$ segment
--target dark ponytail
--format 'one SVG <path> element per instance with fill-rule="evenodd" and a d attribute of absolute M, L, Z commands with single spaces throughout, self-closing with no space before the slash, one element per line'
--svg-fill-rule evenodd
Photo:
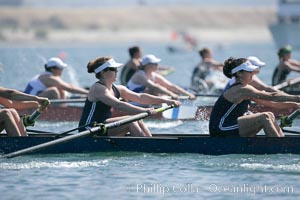
<path fill-rule="evenodd" d="M 235 75 L 231 73 L 232 69 L 233 69 L 238 66 L 247 61 L 247 59 L 245 58 L 240 58 L 236 59 L 232 57 L 229 58 L 224 62 L 223 73 L 226 77 L 231 78 Z"/>

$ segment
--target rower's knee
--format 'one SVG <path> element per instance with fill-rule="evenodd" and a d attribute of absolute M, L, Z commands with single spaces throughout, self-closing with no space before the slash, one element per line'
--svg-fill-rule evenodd
<path fill-rule="evenodd" d="M 50 88 L 46 88 L 48 89 L 44 92 L 43 93 L 41 96 L 44 96 L 49 98 L 50 99 L 60 99 L 61 97 L 59 89 L 56 87 L 48 87 Z"/>
<path fill-rule="evenodd" d="M 2 109 L 0 113 L 1 118 L 10 118 L 12 116 L 11 113 L 10 109 Z"/>
<path fill-rule="evenodd" d="M 275 117 L 273 113 L 271 112 L 265 112 L 261 113 L 263 114 L 263 122 L 272 123 L 275 119 Z"/>
<path fill-rule="evenodd" d="M 18 116 L 18 111 L 17 113 L 16 109 L 12 108 L 9 108 L 9 112 L 14 115 Z"/>

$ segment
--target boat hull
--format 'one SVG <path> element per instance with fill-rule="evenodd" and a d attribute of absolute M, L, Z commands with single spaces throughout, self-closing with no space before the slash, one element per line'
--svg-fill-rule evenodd
<path fill-rule="evenodd" d="M 296 136 L 287 136 L 283 138 L 269 138 L 262 136 L 249 138 L 233 137 L 210 137 L 207 135 L 196 135 L 174 134 L 167 134 L 163 135 L 157 135 L 151 138 L 133 137 L 92 137 L 90 136 L 73 140 L 65 143 L 56 145 L 33 153 L 36 154 L 49 154 L 72 153 L 120 152 L 132 152 L 155 153 L 193 153 L 209 155 L 238 154 L 300 154 L 300 137 Z M 16 137 L 12 137 L 0 136 L 0 153 L 8 153 L 36 145 L 53 140 L 55 136 L 40 136 Z"/>

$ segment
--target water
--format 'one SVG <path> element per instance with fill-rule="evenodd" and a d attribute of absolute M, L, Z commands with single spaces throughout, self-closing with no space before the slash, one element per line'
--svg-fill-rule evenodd
<path fill-rule="evenodd" d="M 98 153 L 96 154 L 72 154 L 52 155 L 24 156 L 12 159 L 0 159 L 0 187 L 1 199 L 7 200 L 22 199 L 105 199 L 171 199 L 175 198 L 186 199 L 230 199 L 290 199 L 300 196 L 299 176 L 300 172 L 300 155 L 236 155 L 210 156 L 194 154 L 155 154 L 133 153 Z M 3 67 L 0 77 L 0 85 L 7 87 L 23 90 L 27 81 L 37 73 L 43 70 L 43 65 L 47 58 L 58 55 L 63 51 L 66 55 L 66 61 L 70 66 L 70 70 L 64 71 L 63 78 L 67 81 L 75 83 L 81 86 L 89 86 L 96 81 L 93 74 L 86 73 L 86 65 L 90 59 L 104 55 L 113 55 L 118 62 L 126 62 L 128 58 L 127 48 L 133 43 L 124 43 L 120 44 L 101 44 L 97 45 L 83 44 L 68 45 L 21 46 L 0 46 L 0 61 Z M 212 47 L 215 59 L 223 62 L 228 56 L 245 57 L 252 55 L 257 56 L 267 63 L 267 67 L 263 69 L 259 75 L 261 79 L 268 83 L 271 83 L 271 75 L 277 62 L 276 49 L 272 42 L 267 41 L 263 43 L 242 43 L 222 44 L 222 49 L 219 44 L 208 43 L 207 46 Z M 192 69 L 200 61 L 197 52 L 189 51 L 171 55 L 166 49 L 166 44 L 158 43 L 139 43 L 145 53 L 153 53 L 162 58 L 162 64 L 173 66 L 177 70 L 166 78 L 183 86 L 189 86 Z M 208 133 L 208 121 L 159 121 L 151 120 L 146 122 L 153 133 Z M 77 122 L 61 122 L 57 123 L 37 122 L 35 129 L 56 132 L 62 132 L 77 126 Z M 295 50 L 293 57 L 300 60 L 300 53 Z M 300 124 L 298 120 L 295 125 L 299 128 Z"/>

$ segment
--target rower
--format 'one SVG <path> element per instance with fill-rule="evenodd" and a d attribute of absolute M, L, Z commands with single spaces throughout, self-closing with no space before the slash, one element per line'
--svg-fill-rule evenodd
<path fill-rule="evenodd" d="M 279 49 L 277 54 L 279 59 L 279 63 L 275 69 L 273 74 L 272 81 L 272 86 L 277 85 L 285 81 L 287 77 L 291 71 L 300 72 L 300 62 L 296 60 L 291 59 L 291 56 L 292 50 L 291 46 L 287 45 L 287 46 L 282 47 Z"/>
<path fill-rule="evenodd" d="M 112 118 L 112 108 L 131 114 L 135 114 L 144 112 L 148 112 L 152 114 L 156 114 L 155 108 L 144 108 L 135 106 L 123 101 L 119 100 L 119 98 L 144 104 L 160 104 L 165 103 L 169 105 L 173 104 L 179 107 L 180 102 L 159 97 L 143 93 L 136 93 L 129 90 L 124 86 L 120 85 L 115 85 L 114 82 L 116 81 L 118 68 L 124 65 L 116 62 L 112 57 L 107 56 L 103 57 L 100 57 L 93 60 L 88 63 L 87 68 L 88 73 L 94 73 L 98 81 L 91 86 L 84 106 L 82 115 L 79 123 L 79 127 L 83 126 L 84 128 L 78 130 L 81 131 L 92 128 L 88 126 L 84 127 L 92 122 L 101 123 L 111 123 L 128 117 L 129 116 L 116 117 Z M 151 133 L 142 120 L 139 120 L 120 127 L 108 130 L 107 134 L 112 135 L 125 136 L 128 132 L 133 136 L 151 136 Z"/>
<path fill-rule="evenodd" d="M 23 122 L 18 114 L 16 110 L 17 109 L 35 108 L 40 107 L 44 110 L 46 106 L 45 104 L 49 105 L 49 101 L 47 98 L 30 95 L 20 92 L 16 90 L 0 87 L 0 104 L 4 105 L 7 108 L 0 109 L 0 131 L 5 130 L 8 136 L 27 136 L 27 135 Z"/>
<path fill-rule="evenodd" d="M 122 85 L 126 85 L 127 83 L 135 72 L 138 70 L 141 64 L 142 51 L 140 47 L 136 46 L 132 46 L 134 47 L 130 47 L 129 50 L 130 60 L 126 63 L 121 72 L 120 80 Z"/>
<path fill-rule="evenodd" d="M 273 113 L 269 112 L 255 113 L 255 114 L 247 112 L 251 101 L 253 101 L 259 104 L 268 104 L 269 107 L 274 107 L 283 109 L 300 108 L 300 96 L 290 95 L 283 93 L 273 93 L 259 90 L 250 85 L 253 75 L 258 72 L 259 67 L 251 64 L 251 62 L 244 58 L 240 58 L 236 59 L 231 57 L 225 61 L 223 72 L 226 77 L 230 78 L 235 77 L 236 80 L 234 84 L 218 98 L 212 110 L 209 125 L 210 136 L 230 136 L 253 137 L 262 129 L 265 131 L 266 136 L 273 137 L 281 137 L 285 135 L 277 124 Z"/>
<path fill-rule="evenodd" d="M 35 76 L 27 85 L 24 92 L 28 94 L 35 95 L 43 97 L 46 97 L 50 99 L 65 99 L 66 97 L 65 91 L 72 93 L 81 94 L 87 95 L 88 91 L 89 90 L 84 89 L 68 83 L 62 80 L 61 76 L 63 71 L 63 69 L 67 67 L 67 64 L 63 62 L 60 58 L 54 57 L 48 60 L 44 67 L 45 67 L 45 71 Z"/>
<path fill-rule="evenodd" d="M 128 82 L 134 74 L 136 72 L 141 68 L 142 56 L 142 51 L 140 47 L 138 46 L 134 46 L 130 48 L 129 49 L 130 60 L 126 63 L 121 72 L 120 80 L 122 85 L 126 86 Z M 174 71 L 174 67 L 164 66 L 159 65 L 157 71 L 160 74 L 164 76 L 165 76 Z"/>
<path fill-rule="evenodd" d="M 148 54 L 143 57 L 142 61 L 142 65 L 141 69 L 136 72 L 131 78 L 127 84 L 127 88 L 131 90 L 132 91 L 137 92 L 139 93 L 144 92 L 155 95 L 166 95 L 170 96 L 175 99 L 178 99 L 180 94 L 186 95 L 192 100 L 196 98 L 195 95 L 192 94 L 180 87 L 172 83 L 165 78 L 161 75 L 157 73 L 158 63 L 162 60 L 151 54 Z"/>
<path fill-rule="evenodd" d="M 217 90 L 212 92 L 214 93 L 218 93 L 217 88 L 219 88 L 218 84 L 224 87 L 227 81 L 227 80 L 222 74 L 223 64 L 213 59 L 212 52 L 212 50 L 208 48 L 204 48 L 198 51 L 198 52 L 201 58 L 201 62 L 195 67 L 192 74 L 191 83 L 191 87 L 194 91 L 199 92 L 207 92 L 210 90 Z M 221 74 L 221 76 L 218 75 Z"/>

